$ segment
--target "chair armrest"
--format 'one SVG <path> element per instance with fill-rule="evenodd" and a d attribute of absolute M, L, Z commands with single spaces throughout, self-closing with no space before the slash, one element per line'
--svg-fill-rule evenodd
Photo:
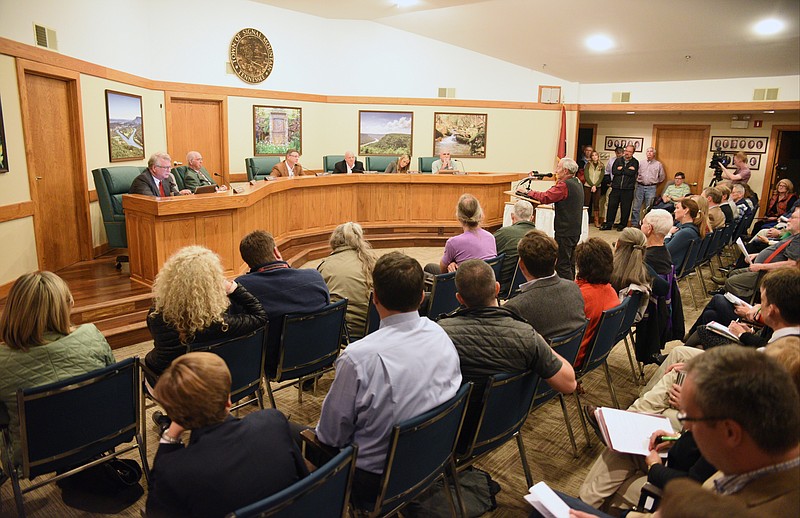
<path fill-rule="evenodd" d="M 330 460 L 338 454 L 340 450 L 337 448 L 329 446 L 319 441 L 314 430 L 312 429 L 304 429 L 300 434 L 305 450 L 309 453 L 304 457 L 310 460 L 319 462 L 318 466 L 323 464 Z"/>
<path fill-rule="evenodd" d="M 650 482 L 646 482 L 641 489 L 640 499 L 635 509 L 640 512 L 652 513 L 657 509 L 663 494 L 663 490 Z"/>

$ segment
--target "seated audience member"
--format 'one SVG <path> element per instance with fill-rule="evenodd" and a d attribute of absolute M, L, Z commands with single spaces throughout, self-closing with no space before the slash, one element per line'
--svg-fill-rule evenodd
<path fill-rule="evenodd" d="M 501 293 L 507 293 L 510 284 L 517 267 L 518 258 L 517 245 L 520 239 L 530 230 L 535 229 L 533 221 L 533 206 L 529 201 L 519 200 L 514 205 L 511 215 L 512 225 L 500 228 L 494 233 L 497 255 L 505 253 L 504 262 L 499 281 Z"/>
<path fill-rule="evenodd" d="M 745 187 L 745 197 L 748 203 L 751 207 L 751 209 L 756 210 L 759 206 L 759 199 L 758 194 L 753 191 L 747 182 L 741 184 Z M 736 185 L 736 182 L 733 183 Z"/>
<path fill-rule="evenodd" d="M 754 235 L 763 228 L 768 228 L 773 226 L 778 222 L 778 218 L 789 210 L 799 198 L 793 192 L 793 184 L 789 179 L 785 178 L 778 181 L 773 194 L 767 202 L 765 214 L 763 218 L 757 221 L 753 226 L 752 235 Z"/>
<path fill-rule="evenodd" d="M 495 374 L 533 370 L 556 390 L 566 394 L 572 393 L 576 385 L 574 372 L 570 364 L 554 351 L 534 328 L 509 309 L 499 306 L 497 299 L 499 284 L 495 281 L 493 269 L 483 260 L 467 260 L 456 273 L 457 300 L 465 307 L 438 320 L 439 324 L 451 338 L 459 354 L 462 375 L 465 382 L 472 381 L 476 383 L 472 393 L 479 401 L 487 378 Z"/>
<path fill-rule="evenodd" d="M 227 185 L 217 186 L 203 165 L 203 157 L 198 151 L 191 151 L 186 155 L 187 166 L 184 173 L 184 186 L 193 193 L 201 186 L 214 185 L 217 192 L 227 191 Z"/>
<path fill-rule="evenodd" d="M 432 163 L 432 173 L 436 174 L 440 172 L 465 172 L 463 164 L 458 160 L 451 158 L 451 153 L 449 149 L 442 149 L 439 154 L 439 158 Z"/>
<path fill-rule="evenodd" d="M 301 154 L 295 149 L 288 149 L 285 156 L 285 160 L 273 166 L 270 175 L 274 177 L 291 177 L 305 175 L 313 175 L 313 173 L 304 169 L 298 162 Z"/>
<path fill-rule="evenodd" d="M 470 194 L 463 194 L 459 199 L 456 209 L 456 217 L 462 226 L 463 233 L 448 239 L 446 243 L 443 256 L 438 265 L 432 263 L 427 265 L 425 269 L 428 273 L 437 274 L 455 271 L 460 263 L 469 259 L 490 259 L 498 256 L 493 235 L 481 228 L 480 224 L 483 219 L 483 211 L 477 198 Z"/>
<path fill-rule="evenodd" d="M 788 222 L 792 214 L 800 205 L 800 199 L 792 205 L 788 211 L 780 216 L 776 222 L 763 225 L 759 231 L 752 233 L 752 237 L 746 245 L 747 250 L 751 253 L 757 253 L 776 242 L 786 238 L 791 233 L 788 227 Z"/>
<path fill-rule="evenodd" d="M 611 248 L 602 238 L 591 238 L 585 242 L 580 243 L 576 249 L 576 258 L 578 269 L 576 283 L 580 290 L 584 303 L 584 312 L 589 321 L 575 361 L 576 368 L 580 368 L 589 352 L 588 347 L 595 336 L 603 311 L 616 307 L 620 302 L 617 292 L 610 283 L 611 279 L 614 258 Z"/>
<path fill-rule="evenodd" d="M 689 197 L 697 203 L 699 210 L 700 214 L 704 215 L 706 234 L 708 234 L 712 230 L 710 222 L 708 218 L 709 207 L 707 198 L 701 195 L 690 195 Z"/>
<path fill-rule="evenodd" d="M 241 336 L 266 325 L 267 315 L 260 303 L 244 286 L 225 279 L 219 257 L 212 251 L 200 246 L 189 246 L 176 251 L 164 264 L 157 276 L 153 287 L 154 301 L 147 318 L 147 324 L 154 341 L 154 348 L 146 355 L 145 364 L 158 377 L 175 358 L 185 353 L 187 343 L 200 343 Z M 232 314 L 229 310 L 233 301 L 240 307 L 243 312 Z"/>
<path fill-rule="evenodd" d="M 584 302 L 579 287 L 572 281 L 559 277 L 554 270 L 558 256 L 558 246 L 554 239 L 539 230 L 531 230 L 517 243 L 521 270 L 527 282 L 520 286 L 520 294 L 510 300 L 504 307 L 513 310 L 531 324 L 543 337 L 549 341 L 556 337 L 565 336 L 585 323 Z"/>
<path fill-rule="evenodd" d="M 17 389 L 40 386 L 83 374 L 112 364 L 115 360 L 107 341 L 94 324 L 84 324 L 74 328 L 70 322 L 70 311 L 73 305 L 73 299 L 67 284 L 56 274 L 46 271 L 23 274 L 13 284 L 6 299 L 0 322 L 0 413 L 8 413 L 14 464 L 21 462 L 18 409 L 16 395 Z"/>
<path fill-rule="evenodd" d="M 354 443 L 358 445 L 355 477 L 352 492 L 352 500 L 362 506 L 374 501 L 379 491 L 379 483 L 386 460 L 390 429 L 400 422 L 421 414 L 445 402 L 454 396 L 461 384 L 458 354 L 451 340 L 440 326 L 417 312 L 423 297 L 424 275 L 418 261 L 398 252 L 391 252 L 378 259 L 373 272 L 374 302 L 381 319 L 380 329 L 349 345 L 335 362 L 336 375 L 323 404 L 316 434 L 321 442 L 334 448 Z"/>
<path fill-rule="evenodd" d="M 708 187 L 703 191 L 702 195 L 706 200 L 708 204 L 708 217 L 710 229 L 713 230 L 724 227 L 727 221 L 727 217 L 720 206 L 722 200 L 722 196 L 719 190 L 714 187 Z"/>
<path fill-rule="evenodd" d="M 746 184 L 734 184 L 731 188 L 730 200 L 735 204 L 738 214 L 737 218 L 740 219 L 752 213 L 753 207 L 751 200 L 745 197 L 746 189 Z"/>
<path fill-rule="evenodd" d="M 645 299 L 649 296 L 650 288 L 650 281 L 646 265 L 644 261 L 644 255 L 646 248 L 646 236 L 639 228 L 629 227 L 622 231 L 616 243 L 614 251 L 613 269 L 610 282 L 620 296 L 620 300 L 631 291 L 639 291 L 643 293 Z M 646 299 L 642 303 L 646 305 Z"/>
<path fill-rule="evenodd" d="M 350 151 L 345 151 L 344 160 L 337 162 L 334 166 L 333 174 L 350 174 L 354 172 L 364 172 L 364 166 L 362 162 L 357 160 L 355 155 Z"/>
<path fill-rule="evenodd" d="M 675 211 L 675 216 L 676 224 L 672 229 L 672 233 L 665 241 L 665 245 L 671 256 L 677 273 L 682 266 L 690 245 L 693 240 L 698 240 L 695 246 L 699 246 L 699 240 L 705 237 L 707 229 L 707 218 L 706 214 L 702 213 L 696 201 L 689 198 L 684 198 L 676 202 Z"/>
<path fill-rule="evenodd" d="M 717 184 L 716 188 L 720 193 L 722 197 L 720 207 L 726 217 L 726 222 L 738 220 L 738 209 L 735 202 L 731 198 L 731 188 L 732 184 L 726 183 Z"/>
<path fill-rule="evenodd" d="M 321 274 L 329 290 L 331 301 L 335 302 L 344 298 L 348 299 L 346 319 L 350 341 L 364 337 L 369 303 L 369 295 L 372 289 L 372 270 L 376 261 L 371 246 L 365 238 L 362 227 L 358 223 L 348 222 L 336 227 L 331 236 L 329 243 L 332 250 L 331 254 L 320 263 L 317 269 Z"/>
<path fill-rule="evenodd" d="M 167 153 L 157 152 L 152 155 L 148 160 L 147 169 L 134 179 L 129 190 L 129 194 L 136 194 L 159 197 L 166 197 L 190 194 L 193 192 L 188 189 L 184 189 L 179 191 L 170 173 L 171 169 L 171 158 Z"/>
<path fill-rule="evenodd" d="M 407 154 L 403 154 L 396 160 L 390 163 L 386 168 L 384 172 L 387 173 L 403 173 L 401 174 L 409 173 L 410 164 L 411 162 L 410 158 Z"/>
<path fill-rule="evenodd" d="M 669 251 L 664 244 L 665 237 L 669 232 L 673 224 L 672 216 L 667 211 L 660 209 L 653 209 L 644 216 L 641 229 L 647 239 L 644 259 L 646 264 L 658 275 L 665 275 L 670 273 L 672 269 L 673 261 Z"/>
<path fill-rule="evenodd" d="M 757 254 L 751 254 L 749 258 L 752 264 L 745 268 L 739 268 L 731 271 L 724 285 L 724 290 L 743 299 L 748 299 L 752 296 L 760 271 L 767 271 L 787 266 L 796 266 L 800 255 L 800 206 L 793 213 L 787 225 L 792 235 L 779 242 L 766 248 Z"/>
<path fill-rule="evenodd" d="M 162 434 L 154 461 L 146 507 L 147 517 L 188 516 L 224 516 L 239 508 L 274 494 L 296 482 L 308 474 L 305 463 L 291 436 L 287 420 L 278 410 L 270 409 L 249 413 L 242 420 L 229 414 L 231 376 L 225 361 L 215 354 L 206 352 L 192 352 L 177 358 L 161 376 L 155 388 L 155 396 L 173 418 L 171 425 Z M 192 430 L 187 447 L 182 445 L 181 434 L 186 430 Z"/>
<path fill-rule="evenodd" d="M 331 302 L 327 286 L 320 273 L 313 269 L 293 269 L 283 259 L 271 234 L 262 230 L 256 230 L 245 236 L 241 241 L 239 246 L 240 254 L 249 268 L 249 272 L 237 278 L 236 282 L 246 288 L 263 306 L 267 313 L 270 323 L 267 340 L 267 355 L 265 369 L 266 375 L 274 375 L 279 361 L 279 348 L 284 316 L 289 313 L 309 313 L 321 310 Z"/>

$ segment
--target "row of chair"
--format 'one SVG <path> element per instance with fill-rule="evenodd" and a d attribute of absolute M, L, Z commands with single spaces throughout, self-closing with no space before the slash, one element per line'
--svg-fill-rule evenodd
<path fill-rule="evenodd" d="M 251 157 L 245 159 L 245 169 L 247 173 L 248 181 L 255 180 L 261 180 L 270 175 L 273 167 L 281 162 L 285 158 L 282 156 L 263 156 L 261 157 Z M 400 156 L 368 156 L 364 158 L 365 170 L 369 171 L 384 172 L 391 163 L 397 161 Z M 327 155 L 323 157 L 323 173 L 332 173 L 336 163 L 344 160 L 344 155 Z M 431 173 L 433 163 L 438 157 L 418 157 L 418 167 L 417 171 L 421 173 Z"/>

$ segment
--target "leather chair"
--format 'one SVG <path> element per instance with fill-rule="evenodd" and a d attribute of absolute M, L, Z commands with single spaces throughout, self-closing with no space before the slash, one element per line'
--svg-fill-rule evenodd
<path fill-rule="evenodd" d="M 106 167 L 92 170 L 97 195 L 110 248 L 128 248 L 124 213 L 122 205 L 122 195 L 128 193 L 134 179 L 146 169 L 145 167 L 131 166 L 117 166 L 113 167 Z M 129 261 L 127 256 L 116 256 L 116 268 L 121 270 L 121 263 Z"/>
<path fill-rule="evenodd" d="M 177 186 L 180 191 L 186 188 L 185 186 L 184 175 L 188 166 L 182 165 L 172 169 L 171 172 L 175 180 Z"/>
<path fill-rule="evenodd" d="M 384 172 L 389 165 L 391 163 L 397 160 L 400 157 L 394 156 L 367 156 L 365 159 L 365 167 L 367 171 Z"/>
<path fill-rule="evenodd" d="M 257 180 L 261 180 L 270 175 L 272 168 L 282 160 L 282 157 L 278 156 L 269 156 L 265 157 L 256 157 L 246 158 L 245 162 L 248 181 Z"/>
<path fill-rule="evenodd" d="M 419 157 L 418 159 L 419 173 L 432 173 L 432 163 L 439 157 Z"/>
<path fill-rule="evenodd" d="M 334 171 L 334 167 L 336 163 L 344 160 L 344 155 L 327 155 L 323 157 L 323 172 L 330 173 Z"/>

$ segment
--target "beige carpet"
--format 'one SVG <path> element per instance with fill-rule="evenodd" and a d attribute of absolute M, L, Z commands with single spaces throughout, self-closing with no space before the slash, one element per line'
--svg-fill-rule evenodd
<path fill-rule="evenodd" d="M 522 431 L 529 461 L 535 482 L 545 480 L 551 487 L 575 495 L 592 462 L 602 447 L 595 436 L 591 437 L 593 447 L 588 450 L 580 424 L 574 397 L 569 396 L 567 403 L 580 454 L 578 458 L 573 457 L 560 406 L 556 398 L 530 415 Z M 503 489 L 497 496 L 498 510 L 486 515 L 491 517 L 527 516 L 530 508 L 522 498 L 527 489 L 515 441 L 510 441 L 476 465 L 490 473 Z M 277 407 L 294 421 L 313 425 L 318 417 L 324 396 L 334 375 L 330 373 L 321 379 L 316 394 L 304 393 L 302 404 L 298 403 L 296 389 L 290 388 L 276 392 Z M 66 506 L 62 501 L 60 489 L 53 484 L 32 492 L 25 496 L 27 515 L 31 517 L 62 517 L 95 516 Z M 620 405 L 625 408 L 635 400 L 640 387 L 634 384 L 624 345 L 620 342 L 609 356 L 609 364 Z M 581 401 L 597 405 L 612 406 L 602 368 L 585 377 L 583 384 L 587 393 Z M 11 485 L 8 481 L 0 489 L 1 503 L 0 516 L 16 516 Z M 441 248 L 415 248 L 401 250 L 417 258 L 423 265 L 428 262 L 437 262 L 441 254 Z M 152 347 L 152 341 L 115 350 L 117 360 L 135 356 L 143 357 Z M 151 463 L 157 447 L 157 433 L 149 417 L 154 409 L 149 409 L 147 430 L 148 458 Z M 140 500 L 115 516 L 132 517 L 141 516 L 147 493 Z M 683 297 L 687 327 L 695 320 L 697 312 L 692 306 L 690 294 L 685 293 Z M 590 233 L 611 241 L 616 238 L 617 232 L 599 232 L 592 228 Z M 655 367 L 647 367 L 648 376 L 653 373 Z M 305 266 L 316 267 L 318 260 Z M 245 413 L 256 407 L 241 410 Z M 695 285 L 696 294 L 701 290 Z"/>

